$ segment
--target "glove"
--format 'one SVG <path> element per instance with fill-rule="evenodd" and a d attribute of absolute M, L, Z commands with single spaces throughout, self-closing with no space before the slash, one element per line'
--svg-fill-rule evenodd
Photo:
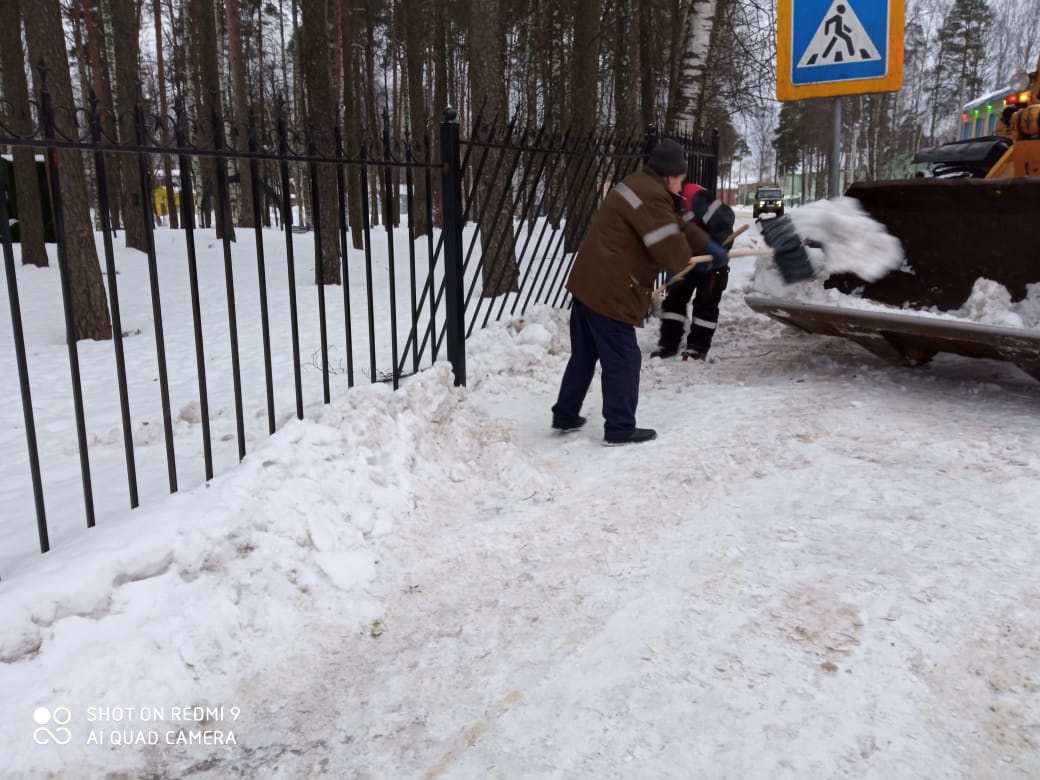
<path fill-rule="evenodd" d="M 704 254 L 710 254 L 714 260 L 709 264 L 701 264 L 707 266 L 707 270 L 720 270 L 728 267 L 729 261 L 729 256 L 727 250 L 717 242 L 710 240 L 705 247 Z"/>

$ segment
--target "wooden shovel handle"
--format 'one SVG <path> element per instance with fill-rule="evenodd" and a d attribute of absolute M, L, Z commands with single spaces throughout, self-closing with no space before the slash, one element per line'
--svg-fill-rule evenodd
<path fill-rule="evenodd" d="M 699 264 L 712 261 L 713 259 L 712 255 L 698 255 L 690 258 L 688 265 L 679 272 L 675 273 L 668 281 L 661 285 L 653 291 L 653 295 L 655 296 L 661 293 L 692 270 Z M 736 250 L 728 253 L 730 258 L 753 257 L 772 255 L 773 251 L 771 248 L 765 247 L 756 249 Z"/>
<path fill-rule="evenodd" d="M 732 246 L 736 238 L 738 237 L 749 228 L 749 225 L 745 223 L 738 228 L 725 239 L 723 246 L 728 249 Z"/>

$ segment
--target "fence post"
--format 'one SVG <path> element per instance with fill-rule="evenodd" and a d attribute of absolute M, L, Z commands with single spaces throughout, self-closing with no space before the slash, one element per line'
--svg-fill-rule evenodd
<path fill-rule="evenodd" d="M 6 188 L 0 182 L 0 236 L 7 282 L 17 367 L 18 372 L 29 462 L 36 512 L 38 535 L 41 553 L 46 553 L 50 548 L 46 516 L 35 421 L 33 411 L 22 320 L 12 245 Z"/>
<path fill-rule="evenodd" d="M 642 160 L 642 164 L 645 165 L 651 152 L 660 140 L 660 133 L 656 123 L 650 123 L 645 129 L 643 137 L 643 144 L 641 154 Z"/>
<path fill-rule="evenodd" d="M 460 145 L 460 133 L 457 110 L 449 106 L 443 110 L 441 128 L 442 189 L 443 228 L 444 234 L 446 336 L 448 357 L 454 372 L 456 386 L 466 386 L 465 349 L 465 309 L 463 289 L 462 196 L 459 155 Z"/>
<path fill-rule="evenodd" d="M 708 166 L 710 173 L 710 180 L 711 184 L 710 189 L 712 198 L 717 198 L 718 177 L 720 166 L 720 161 L 719 156 L 721 143 L 720 142 L 720 129 L 714 128 L 711 134 L 711 142 L 712 156 Z"/>
<path fill-rule="evenodd" d="M 234 224 L 230 207 L 230 197 L 227 170 L 228 151 L 225 144 L 224 121 L 219 109 L 219 92 L 211 90 L 213 108 L 211 114 L 213 133 L 214 160 L 217 182 L 218 231 L 222 232 L 221 241 L 223 250 L 232 369 L 232 374 L 239 461 L 245 459 L 246 451 L 240 355 L 238 336 L 237 309 L 234 284 L 233 261 L 230 245 Z"/>
<path fill-rule="evenodd" d="M 136 508 L 139 504 L 138 486 L 134 450 L 132 421 L 130 411 L 119 294 L 113 244 L 113 231 L 111 223 L 107 172 L 104 154 L 101 150 L 102 136 L 98 100 L 92 88 L 89 95 L 90 114 L 89 122 L 92 142 L 95 146 L 94 156 L 98 202 L 98 215 L 100 219 L 107 274 L 112 322 L 112 338 L 115 355 L 125 457 L 127 468 L 130 508 Z M 151 200 L 146 198 L 145 203 L 151 205 Z M 151 214 L 147 206 L 144 213 Z"/>
<path fill-rule="evenodd" d="M 277 110 L 278 154 L 282 191 L 282 219 L 286 248 L 291 341 L 292 345 L 295 398 L 297 419 L 304 420 L 298 309 L 296 290 L 295 262 L 292 226 L 293 222 L 292 190 L 288 162 L 289 158 L 288 129 L 284 113 L 285 99 L 280 95 L 276 99 Z M 302 191 L 298 186 L 296 190 L 297 203 L 302 203 Z"/>
<path fill-rule="evenodd" d="M 202 326 L 201 303 L 195 235 L 195 191 L 192 180 L 193 176 L 192 163 L 188 153 L 188 120 L 183 96 L 178 96 L 175 101 L 175 138 L 178 151 L 181 221 L 187 249 L 187 262 L 195 347 L 195 354 L 200 410 L 205 478 L 207 482 L 213 478 L 212 439 L 210 421 L 204 338 Z"/>
<path fill-rule="evenodd" d="M 42 58 L 37 68 L 40 72 L 42 120 L 45 138 L 49 142 L 46 148 L 47 167 L 53 210 L 61 293 L 63 304 L 67 345 L 69 360 L 80 467 L 87 527 L 95 527 L 95 511 L 90 467 L 78 349 L 76 337 L 66 229 L 64 217 L 58 147 L 56 143 L 56 125 L 54 109 L 46 81 L 48 68 Z M 76 152 L 70 152 L 71 158 Z"/>

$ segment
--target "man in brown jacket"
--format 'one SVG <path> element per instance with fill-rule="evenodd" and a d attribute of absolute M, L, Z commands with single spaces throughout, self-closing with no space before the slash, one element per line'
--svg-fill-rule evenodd
<path fill-rule="evenodd" d="M 662 139 L 651 153 L 643 169 L 628 176 L 607 195 L 593 217 L 566 284 L 573 298 L 570 319 L 571 355 L 563 376 L 558 400 L 552 408 L 554 429 L 564 432 L 577 430 L 587 421 L 579 413 L 595 373 L 597 360 L 601 365 L 605 446 L 649 441 L 657 436 L 653 429 L 636 427 L 641 355 L 634 328 L 642 325 L 649 308 L 655 276 L 663 269 L 674 273 L 685 269 L 692 254 L 712 254 L 712 266 L 729 264 L 727 252 L 701 229 L 681 219 L 675 204 L 689 167 L 683 149 L 672 139 Z"/>

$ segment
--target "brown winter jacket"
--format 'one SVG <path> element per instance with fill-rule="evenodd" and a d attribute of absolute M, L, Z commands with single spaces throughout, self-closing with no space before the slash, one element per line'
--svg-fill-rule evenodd
<path fill-rule="evenodd" d="M 703 230 L 681 219 L 677 213 L 674 196 L 668 190 L 662 178 L 651 171 L 642 170 L 628 176 L 607 194 L 593 218 L 579 250 L 566 286 L 574 297 L 599 314 L 640 327 L 647 315 L 655 278 L 662 269 L 677 272 L 686 267 L 691 256 L 702 253 L 709 239 Z"/>

